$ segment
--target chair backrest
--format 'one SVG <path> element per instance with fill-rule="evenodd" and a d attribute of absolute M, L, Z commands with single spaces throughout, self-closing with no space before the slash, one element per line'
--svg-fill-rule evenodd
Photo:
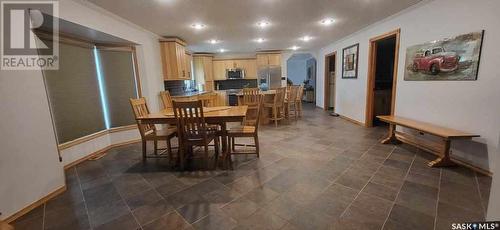
<path fill-rule="evenodd" d="M 288 87 L 288 91 L 287 100 L 290 101 L 295 101 L 298 96 L 297 94 L 298 94 L 300 86 L 294 85 L 292 85 Z"/>
<path fill-rule="evenodd" d="M 217 94 L 213 93 L 209 93 L 207 94 L 203 94 L 198 96 L 198 99 L 202 101 L 202 106 L 205 107 L 212 107 L 216 106 Z"/>
<path fill-rule="evenodd" d="M 304 85 L 300 85 L 298 88 L 297 96 L 296 100 L 299 101 L 301 101 L 303 97 L 304 91 Z"/>
<path fill-rule="evenodd" d="M 261 114 L 261 109 L 263 105 L 264 97 L 264 95 L 259 95 L 257 101 L 259 101 L 255 104 L 249 105 L 248 106 L 245 118 L 243 122 L 243 125 L 248 126 L 255 126 L 257 130 L 259 125 Z"/>
<path fill-rule="evenodd" d="M 286 87 L 281 87 L 276 89 L 276 93 L 274 99 L 274 105 L 277 106 L 282 106 L 284 103 L 285 98 L 286 94 Z"/>
<path fill-rule="evenodd" d="M 173 108 L 175 117 L 178 123 L 178 131 L 181 137 L 185 140 L 198 140 L 207 138 L 207 127 L 204 118 L 202 100 L 196 101 L 184 101 L 186 102 L 173 101 Z"/>
<path fill-rule="evenodd" d="M 260 92 L 258 88 L 244 88 L 243 90 L 242 105 L 256 105 L 260 102 L 259 101 Z"/>
<path fill-rule="evenodd" d="M 148 115 L 150 112 L 147 105 L 146 100 L 144 97 L 142 97 L 137 99 L 129 98 L 130 102 L 134 115 L 135 119 L 142 116 Z M 140 134 L 142 137 L 146 136 L 146 135 L 156 131 L 155 126 L 152 124 L 139 124 L 141 123 L 137 120 L 136 120 Z"/>
<path fill-rule="evenodd" d="M 172 98 L 168 90 L 164 91 L 161 91 L 160 93 L 160 97 L 162 102 L 165 109 L 170 108 L 174 107 L 173 106 L 172 102 Z"/>

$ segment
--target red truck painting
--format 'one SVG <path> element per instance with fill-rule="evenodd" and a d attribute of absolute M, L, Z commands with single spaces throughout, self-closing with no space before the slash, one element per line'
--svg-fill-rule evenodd
<path fill-rule="evenodd" d="M 433 47 L 435 48 L 422 50 L 416 53 L 415 57 L 413 58 L 413 62 L 412 69 L 414 72 L 423 71 L 436 75 L 442 72 L 450 72 L 455 71 L 458 67 L 459 62 L 460 58 L 455 52 L 447 52 L 441 47 Z"/>

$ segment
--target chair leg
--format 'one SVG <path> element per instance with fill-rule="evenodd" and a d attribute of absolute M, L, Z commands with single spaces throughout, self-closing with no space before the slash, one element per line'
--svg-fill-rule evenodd
<path fill-rule="evenodd" d="M 278 125 L 277 114 L 278 110 L 277 112 L 277 107 L 273 107 L 273 115 L 275 126 L 276 128 Z"/>
<path fill-rule="evenodd" d="M 206 168 L 208 171 L 209 167 L 209 150 L 208 143 L 205 143 L 204 150 L 204 155 Z"/>
<path fill-rule="evenodd" d="M 233 152 L 236 151 L 235 148 L 235 138 L 233 137 L 231 137 L 231 139 L 230 143 L 232 143 L 232 145 L 230 145 L 231 149 Z"/>
<path fill-rule="evenodd" d="M 147 144 L 145 140 L 143 140 L 142 143 L 142 151 L 143 159 L 145 162 L 146 158 Z"/>
<path fill-rule="evenodd" d="M 154 143 L 154 154 L 157 155 L 158 155 L 158 142 L 155 138 Z"/>
<path fill-rule="evenodd" d="M 258 135 L 256 134 L 255 133 L 254 140 L 256 151 L 256 153 L 258 158 L 260 157 L 259 144 Z"/>
<path fill-rule="evenodd" d="M 217 136 L 214 140 L 215 148 L 214 165 L 214 169 L 217 169 L 218 164 L 218 160 L 220 151 L 219 146 L 220 148 L 219 143 L 219 139 Z"/>
<path fill-rule="evenodd" d="M 173 163 L 172 165 L 173 161 L 173 157 L 172 154 L 173 156 L 171 145 L 171 138 L 167 137 L 167 142 L 166 140 L 167 146 L 167 152 L 168 154 L 170 167 L 172 167 Z"/>

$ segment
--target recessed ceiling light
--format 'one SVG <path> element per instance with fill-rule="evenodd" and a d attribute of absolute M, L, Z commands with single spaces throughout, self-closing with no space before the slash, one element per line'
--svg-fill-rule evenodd
<path fill-rule="evenodd" d="M 263 28 L 264 28 L 270 25 L 270 22 L 266 21 L 263 20 L 263 21 L 258 22 L 257 25 L 258 27 Z"/>
<path fill-rule="evenodd" d="M 228 50 L 222 49 L 217 50 L 221 53 L 223 53 L 227 51 Z"/>
<path fill-rule="evenodd" d="M 295 46 L 295 45 L 289 48 L 292 50 L 297 50 L 301 48 L 299 46 Z"/>
<path fill-rule="evenodd" d="M 266 40 L 263 38 L 258 38 L 254 40 L 259 43 L 262 43 Z"/>
<path fill-rule="evenodd" d="M 221 41 L 216 39 L 213 39 L 209 40 L 209 43 L 214 44 L 216 44 L 220 42 Z"/>
<path fill-rule="evenodd" d="M 324 18 L 326 19 L 322 19 L 320 22 L 320 24 L 327 26 L 333 24 L 335 21 L 335 19 L 329 18 Z"/>
<path fill-rule="evenodd" d="M 310 36 L 305 36 L 303 37 L 302 37 L 299 39 L 306 42 L 311 40 L 313 38 Z"/>
<path fill-rule="evenodd" d="M 195 23 L 191 25 L 191 27 L 198 30 L 202 29 L 206 27 L 206 25 L 199 23 Z"/>

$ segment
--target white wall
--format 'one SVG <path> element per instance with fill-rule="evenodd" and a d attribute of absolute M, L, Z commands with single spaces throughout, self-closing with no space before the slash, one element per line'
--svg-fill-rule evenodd
<path fill-rule="evenodd" d="M 64 185 L 63 164 L 59 162 L 55 136 L 52 124 L 41 71 L 0 71 L 0 144 L 1 148 L 0 157 L 0 211 L 2 215 L 0 219 L 5 219 L 14 213 L 56 190 Z"/>
<path fill-rule="evenodd" d="M 132 140 L 138 137 L 137 130 L 111 134 L 102 139 L 86 143 L 70 149 L 62 151 L 63 164 L 58 161 L 58 157 L 55 137 L 50 117 L 41 71 L 1 71 L 0 84 L 0 103 L 3 107 L 0 111 L 0 143 L 2 147 L 0 155 L 0 210 L 3 214 L 0 219 L 6 218 L 64 185 L 63 163 L 69 163 L 103 147 L 122 141 Z M 85 1 L 75 0 L 60 0 L 59 5 L 59 17 L 139 44 L 137 48 L 137 55 L 142 92 L 147 99 L 152 111 L 157 111 L 160 107 L 158 92 L 163 89 L 163 80 L 160 59 L 160 49 L 158 41 L 158 36 L 111 14 Z"/>
<path fill-rule="evenodd" d="M 337 68 L 339 70 L 342 48 L 356 43 L 360 43 L 358 79 L 341 79 L 341 73 L 337 73 L 336 112 L 361 122 L 365 121 L 366 92 L 368 60 L 368 49 L 369 39 L 376 36 L 401 27 L 400 51 L 398 72 L 395 114 L 401 116 L 466 131 L 480 134 L 482 138 L 475 138 L 474 141 L 456 142 L 452 145 L 453 152 L 479 166 L 487 168 L 494 172 L 500 171 L 496 166 L 500 166 L 497 155 L 500 126 L 500 105 L 498 101 L 500 97 L 500 72 L 497 67 L 500 62 L 500 27 L 498 23 L 500 19 L 500 1 L 494 0 L 471 1 L 467 0 L 436 0 L 425 1 L 393 16 L 368 27 L 332 44 L 320 49 L 318 61 L 318 76 L 324 75 L 324 55 L 337 50 Z M 478 77 L 477 81 L 403 81 L 406 50 L 405 47 L 429 41 L 481 30 L 485 29 L 485 33 Z M 317 106 L 323 106 L 324 91 L 322 87 L 318 87 Z M 320 86 L 324 83 L 324 79 L 320 76 L 318 80 Z"/>

